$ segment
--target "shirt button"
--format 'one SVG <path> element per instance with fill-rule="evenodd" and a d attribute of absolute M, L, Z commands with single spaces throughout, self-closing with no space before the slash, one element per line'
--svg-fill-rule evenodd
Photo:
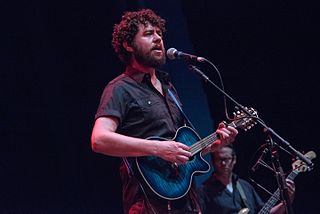
<path fill-rule="evenodd" d="M 151 101 L 146 102 L 150 105 L 151 103 Z"/>

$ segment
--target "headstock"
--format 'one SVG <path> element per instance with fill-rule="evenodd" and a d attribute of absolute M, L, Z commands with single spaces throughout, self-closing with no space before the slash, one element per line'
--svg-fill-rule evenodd
<path fill-rule="evenodd" d="M 305 172 L 309 170 L 309 167 L 304 162 L 300 160 L 296 160 L 292 165 L 292 167 L 293 169 L 298 171 L 301 172 Z M 316 159 L 316 153 L 314 151 L 310 151 L 308 152 L 304 155 L 304 156 L 310 160 L 314 159 L 315 157 Z"/>
<path fill-rule="evenodd" d="M 235 126 L 245 130 L 246 131 L 250 129 L 257 123 L 255 119 L 253 119 L 258 117 L 257 111 L 255 109 L 246 107 L 244 108 L 248 111 L 249 115 L 245 112 L 241 110 L 239 110 L 233 113 L 234 115 L 234 123 L 237 125 Z"/>

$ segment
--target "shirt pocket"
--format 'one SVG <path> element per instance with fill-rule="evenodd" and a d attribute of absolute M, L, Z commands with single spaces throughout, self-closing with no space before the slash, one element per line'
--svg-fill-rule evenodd
<path fill-rule="evenodd" d="M 167 118 L 167 120 L 169 116 L 167 107 L 163 100 L 160 98 L 149 96 L 144 96 L 146 97 L 141 97 L 136 100 L 137 105 L 139 106 L 144 116 L 145 120 L 149 121 L 153 121 Z"/>

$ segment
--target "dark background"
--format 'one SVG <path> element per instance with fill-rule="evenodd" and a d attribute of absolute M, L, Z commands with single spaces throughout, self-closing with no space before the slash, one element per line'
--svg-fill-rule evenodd
<path fill-rule="evenodd" d="M 113 3 L 106 1 L 35 1 L 4 1 L 0 3 L 1 41 L 0 61 L 1 65 L 0 172 L 0 213 L 121 213 L 121 186 L 118 173 L 119 159 L 92 153 L 90 146 L 90 137 L 95 112 L 104 86 L 123 69 L 110 44 L 113 24 L 119 21 L 123 11 L 146 7 L 152 8 L 168 21 L 168 35 L 181 34 L 189 39 L 189 46 L 180 44 L 178 38 L 167 37 L 169 45 L 205 57 L 214 63 L 220 70 L 227 93 L 244 106 L 254 107 L 266 124 L 298 150 L 304 152 L 312 150 L 318 153 L 317 105 L 319 86 L 317 73 L 319 69 L 319 9 L 316 1 L 204 1 L 117 1 Z M 294 209 L 296 213 L 317 213 L 318 206 L 319 174 L 318 160 L 314 159 L 315 170 L 299 175 L 295 180 L 297 188 Z M 245 178 L 249 177 L 248 168 L 256 151 L 266 141 L 260 125 L 247 132 L 240 132 L 236 145 L 238 153 L 237 173 Z M 225 119 L 221 94 L 212 86 L 203 83 L 203 90 L 208 102 L 207 110 L 212 117 L 212 124 L 201 124 L 207 127 L 216 127 L 218 121 Z M 272 171 L 251 175 L 273 191 L 276 184 Z M 183 83 L 199 80 L 185 69 L 179 75 L 189 79 L 180 79 L 173 73 L 175 84 L 181 87 L 192 87 Z M 281 160 L 286 173 L 291 171 L 292 156 L 280 151 Z M 187 111 L 193 121 L 201 121 L 203 105 Z M 196 103 L 195 99 L 202 91 L 193 90 L 193 94 L 184 94 L 184 102 Z M 200 66 L 214 82 L 220 83 L 212 67 Z M 179 31 L 181 26 L 171 25 L 178 19 L 185 23 L 188 31 Z M 268 195 L 257 189 L 263 198 L 267 199 Z M 168 65 L 184 63 L 168 61 Z M 228 102 L 228 109 L 232 112 L 232 103 Z"/>

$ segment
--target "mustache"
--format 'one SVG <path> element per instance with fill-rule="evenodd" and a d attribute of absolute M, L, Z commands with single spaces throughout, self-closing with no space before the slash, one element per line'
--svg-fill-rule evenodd
<path fill-rule="evenodd" d="M 155 45 L 150 49 L 153 50 L 159 50 L 164 51 L 164 47 L 161 45 Z"/>

